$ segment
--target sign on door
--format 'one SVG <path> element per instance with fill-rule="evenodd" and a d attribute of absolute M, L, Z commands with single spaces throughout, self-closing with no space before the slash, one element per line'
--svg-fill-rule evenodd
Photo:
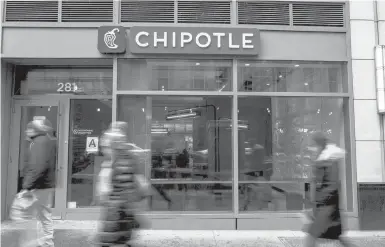
<path fill-rule="evenodd" d="M 99 143 L 97 142 L 99 142 L 99 138 L 97 137 L 87 137 L 86 148 L 86 152 L 98 152 Z"/>

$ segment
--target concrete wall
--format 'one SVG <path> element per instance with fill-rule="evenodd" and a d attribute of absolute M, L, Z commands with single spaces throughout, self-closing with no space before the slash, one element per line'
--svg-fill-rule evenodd
<path fill-rule="evenodd" d="M 378 37 L 379 41 L 378 39 L 379 44 L 384 45 L 385 45 L 385 1 L 378 1 L 377 6 L 377 11 Z M 383 115 L 382 118 L 382 131 L 383 129 L 382 138 L 383 144 L 382 148 L 383 156 L 383 169 L 385 170 L 385 115 Z M 384 173 L 384 178 L 385 176 L 385 172 Z"/>
<path fill-rule="evenodd" d="M 384 172 L 383 149 L 383 136 L 381 132 L 381 119 L 377 112 L 375 71 L 374 56 L 374 48 L 377 43 L 376 16 L 375 2 L 371 0 L 365 1 L 350 1 L 350 8 L 351 44 L 352 54 L 353 90 L 354 96 L 356 149 L 357 171 L 357 182 L 385 182 Z M 385 3 L 380 1 L 380 4 L 385 11 Z M 382 43 L 385 44 L 385 37 L 383 37 Z M 382 17 L 385 19 L 385 12 Z"/>
<path fill-rule="evenodd" d="M 100 54 L 97 49 L 97 35 L 98 33 L 96 28 L 36 28 L 4 27 L 3 50 L 3 56 L 7 58 L 93 58 L 112 57 Z M 258 58 L 266 60 L 303 60 L 326 61 L 347 61 L 347 55 L 345 33 L 307 32 L 264 31 L 261 31 L 261 52 Z M 123 57 L 134 57 L 132 54 L 128 53 Z"/>

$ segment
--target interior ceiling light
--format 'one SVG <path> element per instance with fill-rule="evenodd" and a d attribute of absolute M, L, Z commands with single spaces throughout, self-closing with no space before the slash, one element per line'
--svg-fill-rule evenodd
<path fill-rule="evenodd" d="M 232 127 L 232 119 L 228 119 L 217 120 L 218 124 L 220 127 L 225 127 L 227 129 L 231 129 Z M 249 130 L 249 125 L 247 121 L 243 120 L 238 120 L 238 130 Z"/>
<path fill-rule="evenodd" d="M 166 128 L 151 128 L 151 133 L 154 134 L 164 134 L 168 133 L 168 129 Z"/>
<path fill-rule="evenodd" d="M 167 114 L 166 119 L 167 120 L 174 120 L 179 119 L 192 118 L 196 117 L 201 116 L 200 112 L 195 109 L 190 109 L 188 110 L 178 111 Z"/>
<path fill-rule="evenodd" d="M 247 123 L 238 123 L 238 130 L 249 130 L 249 124 Z M 230 124 L 230 128 L 232 128 L 232 124 Z"/>

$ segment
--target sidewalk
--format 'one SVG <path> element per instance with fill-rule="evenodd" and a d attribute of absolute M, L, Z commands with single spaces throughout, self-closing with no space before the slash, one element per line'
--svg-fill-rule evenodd
<path fill-rule="evenodd" d="M 146 247 L 182 247 L 186 246 L 191 247 L 271 247 L 299 247 L 303 246 L 304 233 L 297 231 L 199 231 L 186 231 L 164 230 L 140 230 L 135 235 L 135 242 L 137 246 Z M 55 221 L 55 247 L 89 247 L 93 246 L 90 240 L 95 232 L 96 226 L 96 222 L 90 221 Z M 347 232 L 346 236 L 352 244 L 358 247 L 385 247 L 385 232 Z M 2 224 L 1 237 L 2 235 L 1 246 L 11 247 L 16 246 L 19 230 L 11 225 L 6 223 Z M 319 247 L 330 247 L 334 246 L 339 247 L 338 243 L 330 242 L 320 242 Z"/>

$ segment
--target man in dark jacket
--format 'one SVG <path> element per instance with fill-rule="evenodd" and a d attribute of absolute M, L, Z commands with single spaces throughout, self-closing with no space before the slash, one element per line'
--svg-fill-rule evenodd
<path fill-rule="evenodd" d="M 50 247 L 54 247 L 53 236 L 53 225 L 51 209 L 53 201 L 53 196 L 55 184 L 56 147 L 56 144 L 54 139 L 49 136 L 53 131 L 51 123 L 43 117 L 35 117 L 33 121 L 28 124 L 26 132 L 27 137 L 30 141 L 29 156 L 25 169 L 25 174 L 23 184 L 23 192 L 31 193 L 36 197 L 37 201 L 34 205 L 38 227 L 43 227 L 41 232 L 39 228 L 37 233 L 43 232 L 43 236 L 38 235 L 37 242 L 39 246 Z M 26 238 L 24 238 L 24 242 L 30 242 L 34 240 Z"/>

